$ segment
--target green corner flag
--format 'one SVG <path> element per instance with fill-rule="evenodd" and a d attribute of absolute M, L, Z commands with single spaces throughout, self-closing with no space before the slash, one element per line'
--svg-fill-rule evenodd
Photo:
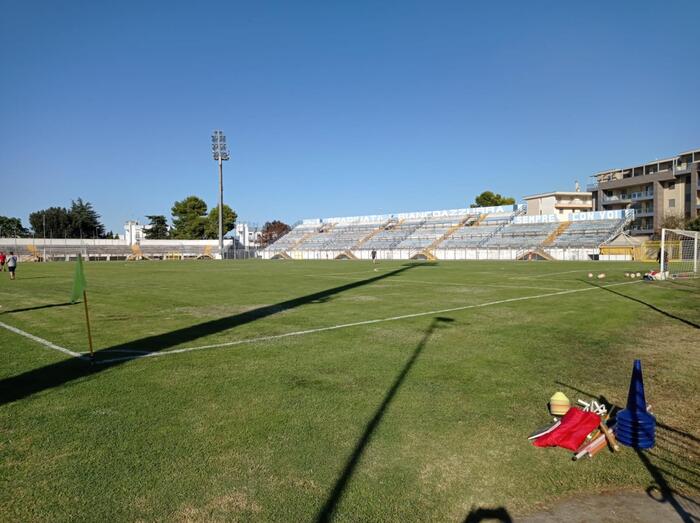
<path fill-rule="evenodd" d="M 74 278 L 73 288 L 71 298 L 71 303 L 75 303 L 82 295 L 84 306 L 86 326 L 91 359 L 94 358 L 94 353 L 90 325 L 88 308 L 87 295 L 86 291 L 87 285 L 84 273 L 82 259 L 82 255 L 78 254 L 77 263 Z"/>
<path fill-rule="evenodd" d="M 74 275 L 74 280 L 71 298 L 71 303 L 75 303 L 81 298 L 84 291 L 87 287 L 87 285 L 84 273 L 82 260 L 82 256 L 80 254 L 77 259 L 77 263 Z"/>

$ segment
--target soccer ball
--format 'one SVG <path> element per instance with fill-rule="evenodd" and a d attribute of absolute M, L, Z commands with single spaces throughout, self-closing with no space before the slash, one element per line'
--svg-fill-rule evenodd
<path fill-rule="evenodd" d="M 605 273 L 602 273 L 598 274 L 598 279 L 604 279 L 606 277 Z"/>
<path fill-rule="evenodd" d="M 641 277 L 641 273 L 637 272 L 636 275 L 636 277 Z"/>
<path fill-rule="evenodd" d="M 626 272 L 625 274 L 624 272 L 624 276 L 626 277 L 630 277 L 630 274 Z"/>
<path fill-rule="evenodd" d="M 593 274 L 592 273 L 588 273 L 588 278 L 593 278 Z"/>

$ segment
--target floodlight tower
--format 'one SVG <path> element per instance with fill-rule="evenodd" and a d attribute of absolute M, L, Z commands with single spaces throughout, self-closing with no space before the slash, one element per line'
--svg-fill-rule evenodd
<path fill-rule="evenodd" d="M 214 160 L 218 161 L 219 171 L 219 217 L 219 240 L 220 256 L 223 261 L 224 257 L 223 236 L 224 235 L 223 228 L 223 171 L 222 162 L 229 160 L 229 155 L 226 142 L 226 138 L 222 130 L 214 130 L 212 134 L 212 152 Z"/>

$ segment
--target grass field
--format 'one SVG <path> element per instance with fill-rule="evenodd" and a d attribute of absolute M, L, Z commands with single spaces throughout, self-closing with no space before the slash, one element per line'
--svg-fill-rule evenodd
<path fill-rule="evenodd" d="M 700 281 L 630 282 L 623 272 L 649 269 L 644 264 L 564 262 L 464 262 L 410 265 L 391 261 L 374 267 L 366 262 L 150 262 L 85 264 L 97 357 L 94 365 L 0 327 L 0 519 L 5 521 L 128 520 L 167 521 L 234 520 L 323 521 L 461 521 L 478 507 L 502 507 L 512 515 L 524 514 L 576 493 L 655 486 L 678 497 L 697 496 L 700 483 L 698 397 L 700 369 Z M 624 406 L 634 357 L 642 359 L 648 400 L 658 418 L 657 447 L 648 452 L 601 453 L 592 460 L 573 463 L 567 450 L 534 448 L 526 439 L 531 430 L 549 420 L 546 402 L 559 389 L 574 400 L 601 396 Z M 0 273 L 0 322 L 74 352 L 87 352 L 82 304 L 68 305 L 74 264 L 22 264 L 15 282 Z M 588 271 L 608 273 L 604 283 L 587 279 Z"/>

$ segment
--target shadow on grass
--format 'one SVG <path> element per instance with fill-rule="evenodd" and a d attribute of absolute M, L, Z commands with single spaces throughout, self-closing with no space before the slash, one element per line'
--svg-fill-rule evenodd
<path fill-rule="evenodd" d="M 627 295 L 609 287 L 599 285 L 584 279 L 579 280 L 590 285 L 627 299 L 645 306 L 659 313 L 688 325 L 696 329 L 700 329 L 700 325 L 691 321 L 663 310 L 638 298 Z"/>
<path fill-rule="evenodd" d="M 649 455 L 657 457 L 649 451 L 645 452 L 639 449 L 633 449 L 640 461 L 645 467 L 654 481 L 646 489 L 647 495 L 656 501 L 662 503 L 669 503 L 684 522 L 690 522 L 695 520 L 693 515 L 687 511 L 680 502 L 678 498 L 682 498 L 694 503 L 696 502 L 680 494 L 670 486 L 666 478 L 668 476 L 697 490 L 698 486 L 687 480 L 679 477 L 666 470 L 660 468 L 650 461 Z M 676 437 L 680 440 L 689 442 L 691 446 L 697 446 L 698 438 L 693 435 L 662 423 L 657 420 L 657 437 L 668 438 Z M 610 402 L 604 395 L 597 395 L 560 381 L 554 381 L 559 385 L 571 389 L 591 398 L 595 398 L 617 410 L 622 408 Z M 658 491 L 661 495 L 659 498 L 653 494 Z"/>
<path fill-rule="evenodd" d="M 513 520 L 507 510 L 503 507 L 491 508 L 473 507 L 467 515 L 463 523 L 478 523 L 484 520 L 501 523 L 512 523 Z"/>
<path fill-rule="evenodd" d="M 8 310 L 0 311 L 0 315 L 5 314 L 24 312 L 44 309 L 74 305 L 74 303 L 68 302 L 63 303 L 48 304 L 30 307 Z"/>
<path fill-rule="evenodd" d="M 5 379 L 0 382 L 0 405 L 19 400 L 40 392 L 62 385 L 77 379 L 93 375 L 140 357 L 145 353 L 158 352 L 180 344 L 202 338 L 243 325 L 257 321 L 272 315 L 308 304 L 325 302 L 334 295 L 392 277 L 418 266 L 414 264 L 407 264 L 395 270 L 370 278 L 346 284 L 238 314 L 204 322 L 165 333 L 146 337 L 140 339 L 106 348 L 95 352 L 95 360 L 98 364 L 100 359 L 111 359 L 99 365 L 92 365 L 83 359 L 75 358 L 64 360 Z M 123 359 L 112 359 L 113 354 L 119 351 L 142 352 Z"/>
<path fill-rule="evenodd" d="M 337 480 L 324 505 L 319 512 L 316 519 L 317 522 L 327 522 L 331 520 L 337 506 L 341 499 L 345 489 L 355 470 L 364 452 L 387 409 L 416 361 L 428 342 L 433 333 L 440 323 L 447 323 L 455 320 L 444 317 L 436 317 L 432 321 L 420 342 L 397 376 L 394 382 L 387 392 L 382 402 L 367 425 L 345 465 L 342 472 Z"/>

